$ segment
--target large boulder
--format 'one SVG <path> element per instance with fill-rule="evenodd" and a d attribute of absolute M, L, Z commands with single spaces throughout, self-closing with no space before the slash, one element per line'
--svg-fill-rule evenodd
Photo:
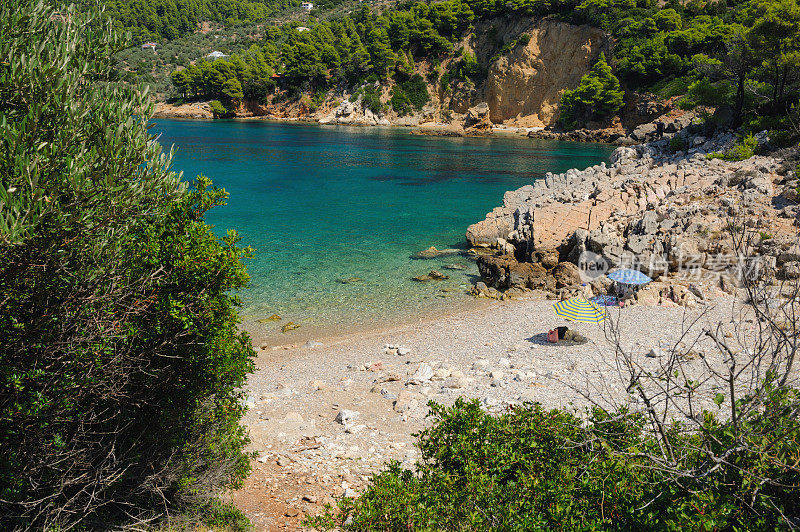
<path fill-rule="evenodd" d="M 759 172 L 745 181 L 744 185 L 747 190 L 754 190 L 763 195 L 770 196 L 773 194 L 773 185 L 768 176 Z"/>
<path fill-rule="evenodd" d="M 658 217 L 656 213 L 652 211 L 647 211 L 643 214 L 642 218 L 637 221 L 632 223 L 632 228 L 635 234 L 642 235 L 654 235 L 658 230 L 659 226 Z"/>
<path fill-rule="evenodd" d="M 579 268 L 575 264 L 568 262 L 561 262 L 551 272 L 553 278 L 555 282 L 556 288 L 562 288 L 572 286 L 580 285 L 582 281 Z"/>
<path fill-rule="evenodd" d="M 630 137 L 636 141 L 643 142 L 650 138 L 654 137 L 656 132 L 656 125 L 653 123 L 647 123 L 637 126 L 632 133 L 631 131 Z"/>
<path fill-rule="evenodd" d="M 587 248 L 593 252 L 599 254 L 605 254 L 606 249 L 611 248 L 621 250 L 624 243 L 619 233 L 607 227 L 606 225 L 601 228 L 590 231 L 587 237 L 586 244 Z"/>
<path fill-rule="evenodd" d="M 687 235 L 678 235 L 671 238 L 667 255 L 667 258 L 673 271 L 697 268 L 701 267 L 705 260 L 705 254 L 701 251 L 701 247 L 699 239 L 695 237 Z"/>
<path fill-rule="evenodd" d="M 485 129 L 491 129 L 492 124 L 489 118 L 489 107 L 486 102 L 482 102 L 468 109 L 464 123 L 464 128 Z"/>
<path fill-rule="evenodd" d="M 466 233 L 466 238 L 470 245 L 480 247 L 492 247 L 498 244 L 499 239 L 505 239 L 514 229 L 513 209 L 504 206 L 495 208 L 492 212 L 488 213 L 486 219 L 469 226 Z"/>
<path fill-rule="evenodd" d="M 534 251 L 531 255 L 531 262 L 540 263 L 545 269 L 549 270 L 555 268 L 559 262 L 559 253 L 557 249 L 546 249 Z"/>
<path fill-rule="evenodd" d="M 800 278 L 800 262 L 794 261 L 790 261 L 783 264 L 779 271 L 779 278 L 784 279 L 791 280 Z"/>
<path fill-rule="evenodd" d="M 554 290 L 555 286 L 555 281 L 541 264 L 535 263 L 520 263 L 513 256 L 503 255 L 501 256 L 483 256 L 478 258 L 477 263 L 480 274 L 484 281 L 490 286 L 503 290 L 514 287 L 520 288 Z"/>

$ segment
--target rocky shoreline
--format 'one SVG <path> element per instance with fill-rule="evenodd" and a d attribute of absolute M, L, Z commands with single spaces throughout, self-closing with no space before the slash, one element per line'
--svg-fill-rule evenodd
<path fill-rule="evenodd" d="M 712 155 L 731 149 L 738 139 L 731 131 L 708 138 L 685 129 L 675 134 L 679 142 L 665 140 L 615 149 L 608 166 L 604 163 L 581 171 L 573 169 L 559 175 L 547 174 L 544 179 L 505 194 L 503 204 L 467 230 L 466 236 L 471 245 L 492 249 L 495 254 L 479 258 L 479 266 L 485 285 L 515 297 L 531 290 L 555 290 L 573 287 L 565 294 L 589 296 L 606 293 L 602 275 L 592 279 L 586 265 L 605 271 L 617 267 L 628 267 L 641 270 L 657 280 L 636 295 L 640 302 L 664 303 L 665 299 L 691 307 L 704 298 L 699 283 L 733 293 L 741 267 L 742 253 L 763 262 L 780 280 L 800 275 L 800 249 L 797 244 L 797 185 L 793 167 L 778 156 L 756 156 L 737 162 L 724 161 Z M 729 234 L 733 226 L 744 228 L 746 250 L 733 248 Z M 498 297 L 496 292 L 484 292 L 483 296 Z"/>
<path fill-rule="evenodd" d="M 527 137 L 532 139 L 604 143 L 628 146 L 660 139 L 670 139 L 697 119 L 697 114 L 669 108 L 662 114 L 642 114 L 641 123 L 627 130 L 618 122 L 609 127 L 599 126 L 574 130 L 561 130 L 551 127 L 519 127 L 503 123 L 495 124 L 490 120 L 491 109 L 484 101 L 468 109 L 465 113 L 445 122 L 436 121 L 433 108 L 424 108 L 422 112 L 406 116 L 396 116 L 392 114 L 374 113 L 364 105 L 361 96 L 354 101 L 344 100 L 334 107 L 314 113 L 299 110 L 291 107 L 283 108 L 243 105 L 234 118 L 242 120 L 262 120 L 330 125 L 340 125 L 366 127 L 398 127 L 408 129 L 414 134 L 431 136 L 464 137 L 499 135 Z M 154 118 L 198 120 L 211 120 L 215 118 L 209 102 L 201 101 L 176 105 L 158 102 L 155 107 Z M 660 120 L 664 125 L 664 132 L 658 136 L 656 124 Z"/>

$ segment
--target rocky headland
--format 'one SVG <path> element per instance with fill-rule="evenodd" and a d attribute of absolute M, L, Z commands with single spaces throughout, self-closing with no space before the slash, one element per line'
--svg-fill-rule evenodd
<path fill-rule="evenodd" d="M 699 284 L 707 283 L 706 291 L 734 291 L 743 268 L 758 260 L 782 279 L 796 277 L 800 271 L 800 249 L 797 245 L 797 181 L 791 166 L 781 154 L 756 156 L 732 163 L 713 156 L 731 149 L 738 139 L 732 132 L 718 133 L 709 139 L 686 128 L 675 134 L 678 142 L 665 139 L 645 144 L 616 148 L 609 163 L 555 175 L 549 173 L 541 180 L 505 194 L 503 205 L 494 209 L 485 219 L 469 227 L 466 236 L 471 245 L 493 251 L 477 260 L 485 284 L 478 287 L 480 295 L 516 297 L 532 290 L 554 291 L 570 288 L 564 294 L 604 295 L 609 285 L 601 273 L 615 267 L 632 267 L 648 274 L 657 280 L 636 294 L 639 302 L 656 303 L 673 302 L 691 307 L 706 298 Z M 735 247 L 730 233 L 734 228 L 745 240 Z"/>

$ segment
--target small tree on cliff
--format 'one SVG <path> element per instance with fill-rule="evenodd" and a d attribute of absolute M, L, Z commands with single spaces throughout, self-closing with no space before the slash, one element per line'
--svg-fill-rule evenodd
<path fill-rule="evenodd" d="M 242 452 L 248 437 L 238 422 L 244 410 L 240 390 L 251 367 L 253 351 L 247 335 L 237 330 L 237 299 L 229 294 L 248 281 L 241 259 L 249 252 L 238 247 L 235 232 L 220 240 L 204 221 L 204 212 L 224 202 L 225 191 L 212 189 L 207 178 L 188 188 L 148 131 L 153 107 L 144 91 L 114 83 L 113 55 L 126 44 L 99 22 L 81 14 L 73 7 L 57 12 L 41 3 L 0 0 L 0 143 L 0 358 L 0 530 L 110 529 L 180 513 L 210 510 L 218 518 L 221 506 L 213 499 L 218 490 L 239 484 L 249 470 L 249 458 Z"/>
<path fill-rule="evenodd" d="M 619 81 L 606 61 L 605 56 L 602 52 L 589 73 L 582 77 L 577 88 L 573 90 L 567 90 L 563 93 L 560 104 L 560 116 L 559 120 L 562 126 L 570 129 L 584 125 L 590 121 L 598 121 L 612 117 L 623 105 L 624 92 L 621 88 Z"/>

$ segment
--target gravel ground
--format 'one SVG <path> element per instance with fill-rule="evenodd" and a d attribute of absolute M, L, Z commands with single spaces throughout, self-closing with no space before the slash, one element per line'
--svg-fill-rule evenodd
<path fill-rule="evenodd" d="M 591 340 L 586 345 L 564 346 L 546 343 L 544 335 L 548 329 L 567 323 L 552 313 L 552 300 L 499 301 L 486 308 L 348 338 L 319 339 L 302 346 L 272 347 L 259 353 L 256 373 L 250 377 L 247 389 L 249 410 L 245 419 L 252 438 L 251 450 L 258 453 L 253 474 L 232 498 L 252 520 L 257 530 L 299 529 L 303 516 L 314 514 L 337 497 L 357 495 L 365 485 L 369 475 L 391 459 L 411 468 L 417 457 L 413 434 L 425 426 L 428 399 L 450 405 L 459 396 L 479 399 L 489 411 L 523 401 L 538 401 L 546 407 L 582 408 L 590 403 L 578 390 L 588 391 L 593 401 L 629 400 L 624 390 L 627 382 L 619 373 L 612 343 L 607 339 L 603 324 L 578 324 L 573 327 Z M 734 298 L 720 293 L 707 305 L 696 308 L 635 306 L 611 312 L 620 330 L 621 346 L 637 355 L 644 366 L 658 367 L 658 359 L 645 354 L 678 342 L 689 323 L 721 323 L 730 328 Z M 701 344 L 695 348 L 713 356 L 710 346 Z M 686 362 L 701 370 L 700 360 Z"/>

